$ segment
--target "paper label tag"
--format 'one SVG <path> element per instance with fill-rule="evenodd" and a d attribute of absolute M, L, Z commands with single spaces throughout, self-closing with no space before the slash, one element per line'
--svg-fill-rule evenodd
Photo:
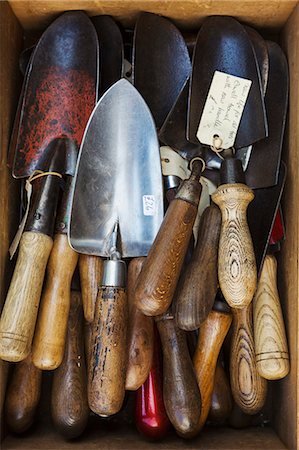
<path fill-rule="evenodd" d="M 215 71 L 210 87 L 197 132 L 197 137 L 202 144 L 213 145 L 215 135 L 218 135 L 222 141 L 221 148 L 226 149 L 234 146 L 235 139 L 237 134 L 239 125 L 252 82 L 251 80 L 246 79 L 217 71 Z"/>
<path fill-rule="evenodd" d="M 143 195 L 143 214 L 146 216 L 154 216 L 156 211 L 155 196 L 153 195 Z"/>

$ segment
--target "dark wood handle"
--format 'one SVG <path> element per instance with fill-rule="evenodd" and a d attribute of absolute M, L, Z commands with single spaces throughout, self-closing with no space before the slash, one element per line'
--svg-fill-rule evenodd
<path fill-rule="evenodd" d="M 251 303 L 257 286 L 257 272 L 255 258 L 252 241 L 247 221 L 246 213 L 248 205 L 254 198 L 253 191 L 244 184 L 228 184 L 219 186 L 217 190 L 212 196 L 213 201 L 219 206 L 222 213 L 222 225 L 219 244 L 218 267 L 218 277 L 221 290 L 227 302 L 231 307 L 238 308 L 244 307 Z"/>
<path fill-rule="evenodd" d="M 89 405 L 92 411 L 101 416 L 109 416 L 118 412 L 122 406 L 125 390 L 127 351 L 127 329 L 128 311 L 126 289 L 108 286 L 99 288 L 95 311 L 92 334 L 92 340 L 93 346 L 90 367 L 88 373 L 88 399 Z"/>
<path fill-rule="evenodd" d="M 135 289 L 136 281 L 141 270 L 145 258 L 135 258 L 130 262 L 128 270 L 128 303 L 129 307 L 128 348 L 128 360 L 126 376 L 126 390 L 137 390 L 146 380 L 149 374 L 151 368 L 153 352 L 153 318 L 146 316 L 137 309 L 135 305 Z"/>
<path fill-rule="evenodd" d="M 89 410 L 87 398 L 87 382 L 85 360 L 83 342 L 83 327 L 82 320 L 83 316 L 81 294 L 73 291 L 71 294 L 71 304 L 67 328 L 67 336 L 64 357 L 61 365 L 54 372 L 52 389 L 51 404 L 51 411 L 54 424 L 57 429 L 62 435 L 68 439 L 78 437 L 84 430 L 87 424 L 89 414 Z"/>
<path fill-rule="evenodd" d="M 67 326 L 70 307 L 71 281 L 78 259 L 78 254 L 69 245 L 67 236 L 63 234 L 56 234 L 54 238 L 54 243 L 47 266 L 45 287 L 42 295 L 39 313 L 33 342 L 32 357 L 34 365 L 42 370 L 51 370 L 55 369 L 61 364 L 64 353 L 67 330 Z"/>
<path fill-rule="evenodd" d="M 84 315 L 86 321 L 92 323 L 94 316 L 94 312 L 95 306 L 98 290 L 102 276 L 103 268 L 103 261 L 100 257 L 96 256 L 84 255 L 80 254 L 79 259 L 80 284 L 81 286 L 82 296 Z"/>
<path fill-rule="evenodd" d="M 184 181 L 175 199 L 170 203 L 160 229 L 144 263 L 136 286 L 135 296 L 137 308 L 141 310 L 145 315 L 156 316 L 166 312 L 172 300 L 177 284 L 192 232 L 197 212 L 202 187 L 199 181 L 202 167 L 201 162 L 199 165 L 195 164 L 189 179 Z"/>
<path fill-rule="evenodd" d="M 231 338 L 230 373 L 231 386 L 233 397 L 238 406 L 247 414 L 253 415 L 260 411 L 264 404 L 266 399 L 267 387 L 267 381 L 259 375 L 257 371 L 255 356 L 253 336 L 252 313 L 252 303 L 246 307 L 241 309 L 232 309 L 233 315 L 233 330 Z"/>
<path fill-rule="evenodd" d="M 157 325 L 161 340 L 163 353 L 163 394 L 166 411 L 169 418 L 177 433 L 181 436 L 187 438 L 195 437 L 199 430 L 199 421 L 201 410 L 201 397 L 197 382 L 193 365 L 189 354 L 185 332 L 179 329 L 176 325 L 174 319 L 167 315 L 157 320 Z"/>
<path fill-rule="evenodd" d="M 32 362 L 31 353 L 26 359 L 16 364 L 13 371 L 12 379 L 7 391 L 5 409 L 6 407 L 6 416 L 9 427 L 14 433 L 23 433 L 33 424 L 37 406 L 39 402 L 41 390 L 42 371 L 35 367 Z"/>
<path fill-rule="evenodd" d="M 197 243 L 192 255 L 191 260 L 180 279 L 177 291 L 175 304 L 176 308 L 176 320 L 179 327 L 185 330 L 196 330 L 206 318 L 211 310 L 214 302 L 218 286 L 218 269 L 217 265 L 218 257 L 218 251 L 221 223 L 221 213 L 218 207 L 214 203 L 204 211 L 200 221 Z"/>
<path fill-rule="evenodd" d="M 0 358 L 8 361 L 17 362 L 25 359 L 30 353 L 40 300 L 42 287 L 47 263 L 52 248 L 53 242 L 52 238 L 44 234 L 33 232 L 24 232 L 19 245 L 19 253 L 15 268 L 0 320 Z"/>
<path fill-rule="evenodd" d="M 231 391 L 227 375 L 218 357 L 215 374 L 213 392 L 212 391 L 211 405 L 208 417 L 208 419 L 215 423 L 220 424 L 224 424 L 231 414 L 233 402 L 232 399 Z"/>
<path fill-rule="evenodd" d="M 193 360 L 196 376 L 202 399 L 202 405 L 201 414 L 199 420 L 199 430 L 203 427 L 206 421 L 211 405 L 215 374 L 217 361 L 222 344 L 231 324 L 232 318 L 231 314 L 212 310 L 201 326 L 199 332 L 199 338 L 195 354 Z"/>
<path fill-rule="evenodd" d="M 289 355 L 285 328 L 277 285 L 277 262 L 274 255 L 266 255 L 260 277 L 257 290 L 253 302 L 253 308 L 254 338 L 257 369 L 260 375 L 264 378 L 271 380 L 280 379 L 286 376 L 290 371 Z"/>

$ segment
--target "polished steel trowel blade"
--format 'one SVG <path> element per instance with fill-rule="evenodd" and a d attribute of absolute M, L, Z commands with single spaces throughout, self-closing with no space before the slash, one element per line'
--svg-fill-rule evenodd
<path fill-rule="evenodd" d="M 159 148 L 154 121 L 147 106 L 138 91 L 125 79 L 121 79 L 110 88 L 100 99 L 89 120 L 81 146 L 76 175 L 69 234 L 71 246 L 80 253 L 109 257 L 111 253 L 111 237 L 117 223 L 120 244 L 118 250 L 123 257 L 143 256 L 147 254 L 163 219 L 163 190 Z"/>

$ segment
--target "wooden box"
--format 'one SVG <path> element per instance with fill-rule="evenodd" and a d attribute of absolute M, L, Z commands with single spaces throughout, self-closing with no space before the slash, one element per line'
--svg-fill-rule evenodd
<path fill-rule="evenodd" d="M 283 200 L 286 230 L 286 240 L 279 258 L 279 285 L 286 323 L 291 359 L 291 372 L 285 379 L 271 384 L 271 426 L 238 430 L 223 428 L 206 429 L 194 440 L 187 443 L 173 434 L 163 442 L 157 443 L 148 442 L 139 436 L 136 431 L 122 428 L 111 431 L 94 430 L 75 442 L 64 441 L 53 429 L 48 419 L 49 426 L 40 428 L 22 438 L 7 435 L 2 444 L 5 449 L 64 448 L 97 449 L 145 449 L 149 448 L 164 449 L 188 448 L 193 449 L 294 449 L 299 448 L 299 369 L 298 365 L 299 337 L 298 279 L 299 275 L 298 259 L 299 229 L 299 210 L 298 206 L 299 184 L 299 1 L 291 0 L 205 0 L 74 0 L 66 1 L 12 0 L 0 2 L 1 44 L 0 50 L 1 88 L 0 98 L 1 102 L 0 194 L 0 283 L 1 301 L 4 300 L 11 274 L 12 267 L 7 257 L 9 244 L 15 232 L 18 222 L 18 206 L 15 199 L 19 189 L 19 182 L 12 179 L 7 164 L 7 150 L 21 84 L 21 78 L 18 66 L 18 59 L 23 46 L 24 38 L 29 39 L 36 31 L 41 30 L 64 10 L 85 10 L 90 16 L 108 13 L 128 27 L 133 26 L 139 11 L 148 11 L 170 17 L 181 30 L 196 30 L 204 17 L 217 14 L 233 16 L 247 24 L 255 26 L 266 36 L 270 36 L 279 41 L 287 54 L 290 71 L 290 91 L 289 116 L 283 157 L 288 167 L 288 174 Z"/>

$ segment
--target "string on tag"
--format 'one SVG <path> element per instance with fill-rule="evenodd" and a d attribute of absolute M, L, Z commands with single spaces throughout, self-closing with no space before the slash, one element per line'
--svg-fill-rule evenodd
<path fill-rule="evenodd" d="M 223 142 L 219 135 L 214 135 L 213 138 L 213 143 L 210 147 L 212 151 L 216 153 L 222 160 L 223 158 L 221 153 L 223 150 L 223 146 L 222 148 Z"/>
<path fill-rule="evenodd" d="M 27 219 L 29 212 L 32 193 L 32 182 L 39 178 L 50 175 L 56 176 L 62 178 L 61 174 L 57 172 L 44 172 L 39 170 L 35 170 L 29 177 L 26 181 L 25 185 L 25 189 L 27 194 L 27 204 L 25 212 L 16 234 L 9 248 L 10 260 L 12 259 L 17 249 L 24 230 Z"/>

